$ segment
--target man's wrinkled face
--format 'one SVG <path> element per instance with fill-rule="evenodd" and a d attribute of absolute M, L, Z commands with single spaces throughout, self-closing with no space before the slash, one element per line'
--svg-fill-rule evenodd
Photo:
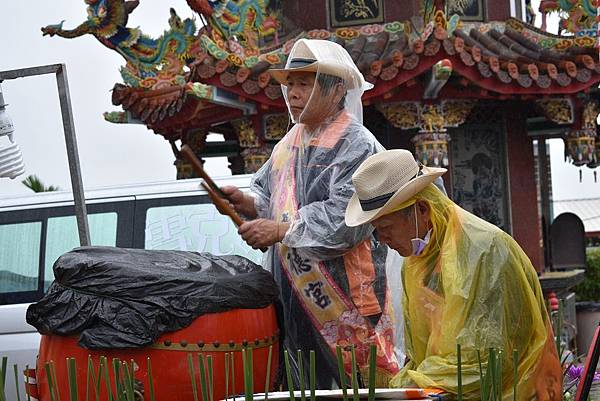
<path fill-rule="evenodd" d="M 315 86 L 316 73 L 312 72 L 290 72 L 287 78 L 286 83 L 288 99 L 290 106 L 290 111 L 295 121 L 298 121 L 299 117 L 306 106 L 313 92 L 314 84 Z"/>
<path fill-rule="evenodd" d="M 412 252 L 412 246 L 411 239 L 415 237 L 415 227 L 414 208 L 410 207 L 405 210 L 401 210 L 381 217 L 371 222 L 377 232 L 379 240 L 398 252 L 401 256 L 406 257 L 411 256 Z"/>

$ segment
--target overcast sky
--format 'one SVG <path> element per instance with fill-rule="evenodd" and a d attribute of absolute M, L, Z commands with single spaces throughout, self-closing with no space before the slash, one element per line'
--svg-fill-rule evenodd
<path fill-rule="evenodd" d="M 114 51 L 102 46 L 91 34 L 76 39 L 50 38 L 41 36 L 40 27 L 65 20 L 64 29 L 72 29 L 86 19 L 86 8 L 83 0 L 70 0 L 36 1 L 32 0 L 4 1 L 0 2 L 0 71 L 56 63 L 66 63 L 83 179 L 85 188 L 175 179 L 174 157 L 167 141 L 140 125 L 111 124 L 103 120 L 103 111 L 121 110 L 111 104 L 111 89 L 116 82 L 121 82 L 119 67 L 125 63 L 123 58 Z M 8 111 L 15 125 L 15 138 L 23 153 L 27 173 L 14 180 L 0 177 L 0 195 L 29 194 L 28 190 L 20 182 L 26 175 L 36 174 L 48 185 L 57 185 L 64 189 L 71 188 L 55 78 L 51 75 L 3 82 L 2 87 Z M 595 184 L 591 170 L 583 168 L 583 183 L 579 183 L 579 169 L 564 162 L 562 140 L 551 141 L 553 188 L 555 199 L 600 197 L 600 183 Z M 142 28 L 144 33 L 157 38 L 168 26 L 169 7 L 174 7 L 182 18 L 193 16 L 185 0 L 143 0 L 130 17 L 129 26 Z M 215 176 L 229 174 L 225 160 L 210 161 L 206 169 Z"/>

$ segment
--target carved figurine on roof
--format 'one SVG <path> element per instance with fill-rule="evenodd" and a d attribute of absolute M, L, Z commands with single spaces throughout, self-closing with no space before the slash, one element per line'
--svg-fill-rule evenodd
<path fill-rule="evenodd" d="M 243 59 L 259 55 L 259 49 L 264 42 L 266 38 L 274 37 L 274 42 L 278 45 L 277 30 L 279 25 L 278 21 L 280 12 L 278 7 L 269 7 L 269 0 L 186 0 L 189 6 L 207 20 L 210 28 L 208 37 L 220 48 L 226 47 L 230 52 L 236 54 Z"/>
<path fill-rule="evenodd" d="M 41 29 L 44 35 L 52 36 L 56 35 L 65 38 L 74 38 L 88 34 L 95 36 L 102 44 L 111 49 L 115 50 L 125 58 L 127 62 L 126 66 L 121 68 L 121 74 L 125 82 L 130 85 L 136 87 L 158 88 L 165 85 L 181 84 L 185 83 L 183 76 L 183 67 L 194 51 L 194 35 L 197 27 L 192 19 L 181 20 L 177 15 L 174 9 L 171 8 L 169 21 L 170 29 L 157 39 L 153 39 L 143 34 L 140 29 L 127 27 L 128 17 L 139 4 L 138 0 L 86 0 L 88 19 L 72 30 L 62 29 L 64 21 L 55 25 L 49 25 Z"/>
<path fill-rule="evenodd" d="M 561 18 L 559 24 L 559 33 L 562 32 L 576 34 L 582 30 L 589 30 L 593 29 L 596 21 L 597 9 L 597 0 L 541 0 L 539 10 L 542 14 L 542 30 L 546 30 L 546 15 L 549 13 L 557 12 Z"/>

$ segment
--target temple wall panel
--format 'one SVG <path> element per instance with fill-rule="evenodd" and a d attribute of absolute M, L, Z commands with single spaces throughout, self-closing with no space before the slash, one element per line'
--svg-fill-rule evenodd
<path fill-rule="evenodd" d="M 538 271 L 542 271 L 544 266 L 542 242 L 535 182 L 534 156 L 532 140 L 527 135 L 525 119 L 517 103 L 506 107 L 511 108 L 506 111 L 506 125 L 507 131 L 506 136 L 511 206 L 512 232 L 513 236 L 525 251 Z"/>
<path fill-rule="evenodd" d="M 484 7 L 487 21 L 504 21 L 510 17 L 510 1 L 487 0 Z"/>

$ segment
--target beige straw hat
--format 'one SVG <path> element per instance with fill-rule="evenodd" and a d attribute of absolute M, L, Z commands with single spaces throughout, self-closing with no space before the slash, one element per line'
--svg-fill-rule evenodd
<path fill-rule="evenodd" d="M 331 75 L 341 78 L 345 81 L 348 89 L 362 86 L 364 79 L 354 64 L 350 65 L 346 59 L 352 61 L 346 50 L 341 46 L 335 42 L 324 40 L 319 40 L 299 39 L 294 46 L 289 55 L 289 59 L 285 69 L 272 69 L 268 70 L 272 77 L 279 83 L 283 85 L 287 85 L 287 78 L 290 72 L 312 72 Z"/>
<path fill-rule="evenodd" d="M 372 221 L 391 212 L 399 205 L 416 195 L 428 185 L 447 171 L 445 168 L 433 168 L 420 165 L 414 158 L 410 151 L 398 149 L 378 153 L 367 158 L 353 174 L 352 179 L 355 189 L 355 193 L 352 197 L 346 209 L 345 218 L 346 225 L 350 227 L 358 226 Z"/>

